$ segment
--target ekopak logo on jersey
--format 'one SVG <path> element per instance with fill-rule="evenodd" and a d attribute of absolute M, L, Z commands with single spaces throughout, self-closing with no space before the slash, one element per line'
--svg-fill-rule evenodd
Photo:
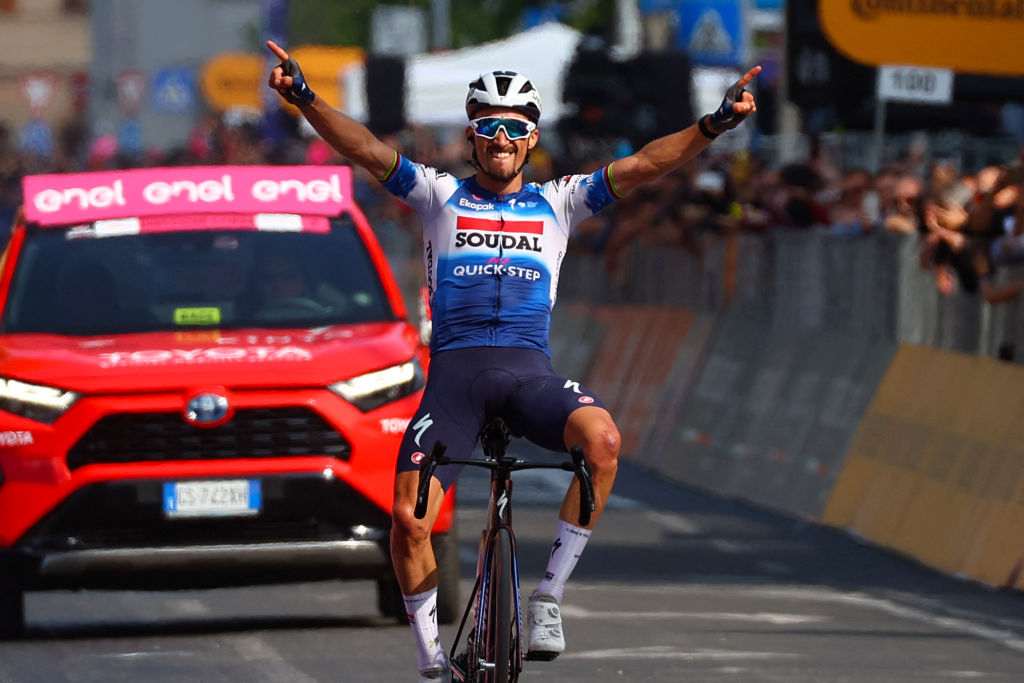
<path fill-rule="evenodd" d="M 68 224 L 100 219 L 162 214 L 228 212 L 260 213 L 265 212 L 323 215 L 336 215 L 349 206 L 351 201 L 351 170 L 346 167 L 268 167 L 252 166 L 143 169 L 94 173 L 29 176 L 23 179 L 26 219 L 45 225 Z"/>

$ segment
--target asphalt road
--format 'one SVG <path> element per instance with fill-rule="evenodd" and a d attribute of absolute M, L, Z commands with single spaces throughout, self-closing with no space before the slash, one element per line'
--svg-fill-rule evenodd
<path fill-rule="evenodd" d="M 638 681 L 751 682 L 1024 681 L 1024 594 L 999 592 L 943 576 L 898 557 L 861 544 L 847 535 L 668 483 L 637 467 L 624 466 L 611 504 L 580 563 L 562 604 L 569 651 L 553 663 L 527 663 L 520 680 L 573 682 Z M 28 596 L 29 637 L 23 641 L 0 644 L 0 683 L 187 681 L 245 682 L 414 681 L 415 657 L 409 628 L 376 616 L 373 584 L 354 582 L 206 591 L 153 593 L 123 592 L 41 593 Z M 564 474 L 520 474 L 514 502 L 524 593 L 534 588 L 547 556 Z M 482 522 L 486 482 L 477 475 L 463 476 L 459 518 L 463 542 L 463 577 L 468 580 L 473 568 L 476 530 Z"/>

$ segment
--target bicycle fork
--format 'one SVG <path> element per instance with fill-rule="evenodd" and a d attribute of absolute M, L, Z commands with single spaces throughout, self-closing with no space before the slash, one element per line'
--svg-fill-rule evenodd
<path fill-rule="evenodd" d="M 496 670 L 495 653 L 487 649 L 494 638 L 488 631 L 495 626 L 490 625 L 490 607 L 495 604 L 501 588 L 493 583 L 494 572 L 492 564 L 498 551 L 496 537 L 498 533 L 506 533 L 511 543 L 511 592 L 514 609 L 514 625 L 515 633 L 509 681 L 516 681 L 522 667 L 522 618 L 515 536 L 511 524 L 511 511 L 508 504 L 512 487 L 512 480 L 493 471 L 488 526 L 481 534 L 478 551 L 477 568 L 478 584 L 475 588 L 474 613 L 474 626 L 468 637 L 468 650 L 470 661 L 464 661 L 465 668 L 458 666 L 454 669 L 455 680 L 476 683 L 483 681 L 493 681 Z M 453 659 L 458 645 L 456 641 L 452 650 Z"/>

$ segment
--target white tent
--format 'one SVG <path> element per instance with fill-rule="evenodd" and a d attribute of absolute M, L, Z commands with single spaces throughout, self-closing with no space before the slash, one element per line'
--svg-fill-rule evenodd
<path fill-rule="evenodd" d="M 522 32 L 506 39 L 468 48 L 435 54 L 423 54 L 410 57 L 406 62 L 406 120 L 412 124 L 429 125 L 463 125 L 465 121 L 464 103 L 469 83 L 484 72 L 501 69 L 518 71 L 530 78 L 540 92 L 543 104 L 542 121 L 553 121 L 561 117 L 563 111 L 562 94 L 562 78 L 582 37 L 578 31 L 559 23 L 549 22 Z M 360 64 L 343 73 L 346 97 L 345 110 L 349 116 L 364 121 L 368 118 L 364 82 L 364 69 Z"/>

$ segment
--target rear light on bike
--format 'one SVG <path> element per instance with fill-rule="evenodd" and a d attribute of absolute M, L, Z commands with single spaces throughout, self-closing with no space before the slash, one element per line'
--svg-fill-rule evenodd
<path fill-rule="evenodd" d="M 425 383 L 424 371 L 416 358 L 410 361 L 381 370 L 369 373 L 344 381 L 333 383 L 328 388 L 364 412 L 369 411 L 412 394 L 422 388 Z"/>

